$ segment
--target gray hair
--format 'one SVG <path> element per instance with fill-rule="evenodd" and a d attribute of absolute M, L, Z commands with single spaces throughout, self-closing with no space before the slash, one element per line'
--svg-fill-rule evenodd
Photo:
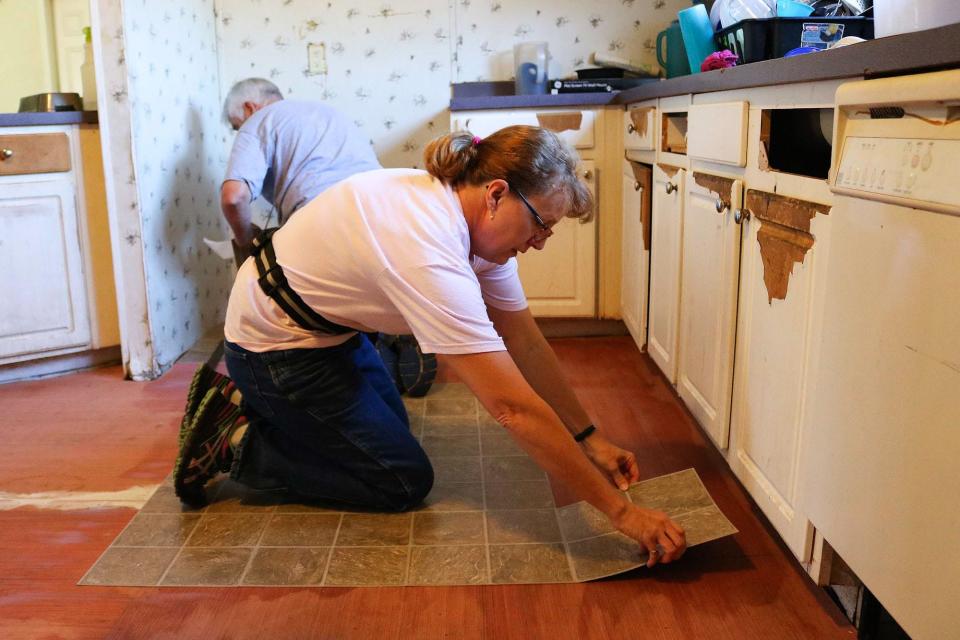
<path fill-rule="evenodd" d="M 275 84 L 265 78 L 248 78 L 234 84 L 225 98 L 223 108 L 223 120 L 229 123 L 231 118 L 239 119 L 243 117 L 243 104 L 248 101 L 261 105 L 283 99 L 283 95 Z"/>

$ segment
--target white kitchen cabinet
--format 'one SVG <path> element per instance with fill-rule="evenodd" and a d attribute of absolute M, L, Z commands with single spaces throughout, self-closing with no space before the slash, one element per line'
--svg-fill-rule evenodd
<path fill-rule="evenodd" d="M 727 448 L 737 313 L 737 299 L 741 228 L 733 212 L 741 208 L 742 186 L 741 180 L 693 171 L 686 179 L 682 233 L 678 352 L 677 357 L 677 389 L 680 396 L 719 449 Z"/>
<path fill-rule="evenodd" d="M 748 103 L 744 101 L 721 103 L 697 104 L 691 105 L 688 112 L 688 153 L 691 158 L 740 167 L 746 165 L 747 145 Z"/>
<path fill-rule="evenodd" d="M 623 161 L 622 188 L 623 192 L 622 205 L 623 218 L 622 229 L 622 240 L 621 313 L 623 321 L 638 347 L 643 350 L 646 344 L 647 300 L 649 273 L 649 235 L 652 174 L 650 167 L 639 163 Z"/>
<path fill-rule="evenodd" d="M 0 128 L 0 148 L 4 149 L 0 163 L 0 267 L 5 275 L 0 285 L 0 365 L 13 365 L 0 371 L 0 382 L 89 365 L 110 359 L 120 341 L 98 133 L 95 125 L 36 125 Z M 60 365 L 53 356 L 66 356 Z"/>
<path fill-rule="evenodd" d="M 624 150 L 629 151 L 652 151 L 656 149 L 657 129 L 656 119 L 657 107 L 656 100 L 647 102 L 629 105 L 623 115 L 623 130 Z"/>
<path fill-rule="evenodd" d="M 82 347 L 91 341 L 77 222 L 77 210 L 74 182 L 68 178 L 39 181 L 3 182 L 0 186 L 0 270 L 4 275 L 0 282 L 0 297 L 3 301 L 3 312 L 0 316 L 0 363 L 10 363 L 54 353 L 73 347 Z"/>
<path fill-rule="evenodd" d="M 617 215 L 616 223 L 606 233 L 619 239 L 619 213 L 616 206 L 604 207 L 604 192 L 616 184 L 617 173 L 610 172 L 606 187 L 601 181 L 604 174 L 603 159 L 604 122 L 602 110 L 567 108 L 550 108 L 454 112 L 451 118 L 451 130 L 467 130 L 483 139 L 504 127 L 520 124 L 548 128 L 578 150 L 581 160 L 578 169 L 580 176 L 594 195 L 598 211 L 591 221 L 584 223 L 574 220 L 565 220 L 560 223 L 542 251 L 531 250 L 518 256 L 519 273 L 531 311 L 537 317 L 593 318 L 600 315 L 601 307 L 598 303 L 601 263 L 620 268 L 619 251 L 605 253 L 602 261 L 598 255 L 598 237 L 606 209 Z M 619 286 L 613 300 L 619 310 Z"/>
<path fill-rule="evenodd" d="M 547 128 L 557 133 L 559 137 L 578 149 L 594 149 L 596 136 L 595 130 L 598 112 L 587 109 L 565 108 L 549 108 L 547 109 L 530 109 L 498 110 L 454 113 L 452 117 L 452 130 L 467 130 L 475 135 L 483 138 L 505 127 L 515 125 L 525 125 Z"/>
<path fill-rule="evenodd" d="M 653 169 L 648 334 L 647 338 L 648 350 L 651 357 L 671 383 L 676 383 L 678 325 L 680 296 L 681 258 L 686 170 L 675 167 L 657 164 Z"/>
<path fill-rule="evenodd" d="M 593 317 L 596 309 L 596 281 L 597 221 L 595 217 L 588 222 L 566 218 L 554 227 L 554 232 L 542 251 L 531 249 L 517 256 L 520 277 L 532 314 L 541 317 Z M 595 195 L 597 174 L 593 161 L 582 161 L 578 167 L 579 175 Z"/>
<path fill-rule="evenodd" d="M 803 443 L 802 430 L 805 402 L 813 384 L 808 374 L 813 321 L 819 312 L 813 301 L 817 284 L 823 280 L 824 258 L 829 242 L 831 215 L 822 215 L 829 207 L 795 200 L 796 206 L 808 206 L 821 212 L 811 218 L 808 233 L 770 215 L 765 220 L 755 211 L 744 223 L 744 237 L 741 261 L 737 344 L 731 417 L 731 436 L 727 462 L 787 545 L 802 562 L 809 558 L 812 530 L 798 500 L 798 464 Z M 780 256 L 784 247 L 803 252 L 803 261 L 792 264 L 785 290 L 775 280 L 774 269 L 785 264 Z M 748 191 L 747 210 L 755 209 L 754 201 L 761 192 Z M 787 200 L 772 194 L 764 194 L 766 200 Z"/>

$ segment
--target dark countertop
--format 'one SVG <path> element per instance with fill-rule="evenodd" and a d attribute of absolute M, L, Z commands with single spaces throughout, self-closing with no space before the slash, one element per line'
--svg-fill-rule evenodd
<path fill-rule="evenodd" d="M 503 94 L 513 86 L 512 82 L 454 84 L 450 111 L 561 106 L 589 106 L 633 103 L 653 98 L 755 87 L 846 78 L 872 78 L 960 67 L 960 23 L 934 29 L 892 36 L 816 53 L 749 64 L 737 67 L 675 78 L 616 93 L 517 96 Z"/>
<path fill-rule="evenodd" d="M 14 113 L 0 113 L 0 127 L 51 125 L 74 124 L 98 124 L 98 111 L 63 111 L 61 112 L 36 112 Z"/>

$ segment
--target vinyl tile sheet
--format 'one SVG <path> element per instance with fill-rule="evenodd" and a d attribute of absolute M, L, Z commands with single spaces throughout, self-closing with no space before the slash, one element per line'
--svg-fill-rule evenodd
<path fill-rule="evenodd" d="M 556 509 L 547 477 L 484 411 L 463 384 L 436 385 L 425 399 L 405 399 L 413 430 L 434 463 L 436 484 L 424 504 L 409 513 L 393 514 L 347 511 L 284 502 L 280 495 L 250 491 L 226 478 L 207 488 L 212 502 L 202 510 L 187 510 L 177 500 L 170 480 L 161 486 L 79 582 L 84 585 L 145 586 L 352 586 L 453 585 L 582 582 L 621 573 L 645 565 L 647 551 L 612 527 L 602 513 L 583 501 Z M 662 510 L 684 527 L 689 547 L 738 532 L 715 505 L 693 468 L 634 484 L 624 497 L 641 506 Z"/>

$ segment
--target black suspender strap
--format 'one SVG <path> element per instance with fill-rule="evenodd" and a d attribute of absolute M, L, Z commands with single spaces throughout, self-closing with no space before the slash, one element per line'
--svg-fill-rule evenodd
<path fill-rule="evenodd" d="M 277 262 L 271 238 L 278 228 L 266 229 L 253 240 L 252 256 L 255 260 L 259 276 L 258 283 L 264 293 L 277 303 L 292 320 L 305 329 L 331 335 L 339 335 L 356 331 L 328 320 L 311 308 L 290 286 L 281 267 Z"/>

